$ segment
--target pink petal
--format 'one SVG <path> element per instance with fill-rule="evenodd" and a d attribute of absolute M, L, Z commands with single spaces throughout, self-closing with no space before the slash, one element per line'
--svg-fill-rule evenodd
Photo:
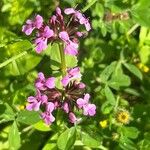
<path fill-rule="evenodd" d="M 30 35 L 34 29 L 35 28 L 30 25 L 24 25 L 22 28 L 22 33 L 23 31 L 26 35 Z"/>
<path fill-rule="evenodd" d="M 44 28 L 43 36 L 46 38 L 49 38 L 53 36 L 54 36 L 54 31 L 52 30 L 47 26 Z"/>
<path fill-rule="evenodd" d="M 39 72 L 38 75 L 38 79 L 42 80 L 40 81 L 45 81 L 45 77 L 43 73 L 41 72 Z"/>
<path fill-rule="evenodd" d="M 38 15 L 35 17 L 35 23 L 34 21 L 35 26 L 37 29 L 41 28 L 43 23 L 43 19 L 42 16 Z"/>
<path fill-rule="evenodd" d="M 67 102 L 65 102 L 63 106 L 64 111 L 67 113 L 69 113 L 69 107 Z"/>
<path fill-rule="evenodd" d="M 51 77 L 47 79 L 45 85 L 46 86 L 50 89 L 51 89 L 55 87 L 55 78 L 53 77 Z"/>
<path fill-rule="evenodd" d="M 87 31 L 90 31 L 91 30 L 91 26 L 89 22 L 87 22 L 86 24 L 85 22 L 85 27 Z"/>
<path fill-rule="evenodd" d="M 48 102 L 47 106 L 47 110 L 50 114 L 54 109 L 55 107 L 53 103 L 52 102 Z"/>
<path fill-rule="evenodd" d="M 56 13 L 60 16 L 61 16 L 61 10 L 58 6 L 56 9 Z"/>
<path fill-rule="evenodd" d="M 64 11 L 65 14 L 69 15 L 70 14 L 74 14 L 75 12 L 76 11 L 72 8 L 66 8 Z"/>
<path fill-rule="evenodd" d="M 31 103 L 32 102 L 36 102 L 37 101 L 35 97 L 31 96 L 29 96 L 27 100 L 27 101 Z"/>
<path fill-rule="evenodd" d="M 86 101 L 81 98 L 77 99 L 77 102 L 76 102 L 79 108 L 82 108 L 86 103 Z"/>
<path fill-rule="evenodd" d="M 78 54 L 78 49 L 77 51 L 78 45 L 78 44 L 71 41 L 69 42 L 71 43 L 66 44 L 65 51 L 66 54 L 73 55 L 74 56 Z"/>
<path fill-rule="evenodd" d="M 36 88 L 42 90 L 46 89 L 45 88 L 43 83 L 41 82 L 36 82 L 35 85 Z"/>
<path fill-rule="evenodd" d="M 63 79 L 61 81 L 62 84 L 65 88 L 67 86 L 70 81 L 70 78 L 67 76 L 63 77 Z"/>
<path fill-rule="evenodd" d="M 67 32 L 65 31 L 63 31 L 59 33 L 59 38 L 61 39 L 65 42 L 69 41 L 69 36 Z"/>
<path fill-rule="evenodd" d="M 77 119 L 74 113 L 70 112 L 69 115 L 69 121 L 72 123 L 76 123 Z"/>
<path fill-rule="evenodd" d="M 48 97 L 46 95 L 42 95 L 41 97 L 41 101 L 43 105 L 45 103 L 46 105 L 48 101 Z"/>
<path fill-rule="evenodd" d="M 85 93 L 84 99 L 88 104 L 89 98 L 90 100 L 90 95 L 87 93 L 86 95 Z"/>
<path fill-rule="evenodd" d="M 43 40 L 45 39 L 39 38 L 35 40 L 36 48 L 36 52 L 39 53 L 40 53 L 47 48 L 47 39 Z"/>

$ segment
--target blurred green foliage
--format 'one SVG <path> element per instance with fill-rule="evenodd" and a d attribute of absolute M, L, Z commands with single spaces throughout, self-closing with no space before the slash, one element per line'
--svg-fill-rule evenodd
<path fill-rule="evenodd" d="M 60 149 L 62 150 L 78 149 L 90 150 L 88 149 L 117 150 L 149 150 L 150 148 L 150 92 L 150 73 L 149 69 L 150 65 L 150 0 L 100 0 L 61 0 L 1 0 L 0 4 L 0 92 L 0 150 L 15 150 L 19 149 L 24 150 L 39 150 L 37 149 L 50 150 Z M 57 48 L 49 46 L 47 52 L 37 55 L 34 50 L 34 45 L 31 44 L 33 37 L 29 38 L 23 35 L 21 29 L 26 19 L 32 17 L 36 14 L 40 14 L 47 20 L 58 5 L 62 8 L 73 7 L 83 10 L 91 22 L 93 29 L 86 39 L 80 41 L 80 50 L 78 58 L 79 60 L 78 64 L 81 68 L 83 74 L 82 79 L 87 85 L 87 91 L 91 93 L 92 100 L 97 106 L 97 115 L 92 118 L 84 118 L 80 124 L 74 127 L 66 123 L 65 118 L 61 114 L 63 121 L 59 121 L 53 124 L 49 127 L 42 122 L 36 112 L 29 112 L 23 109 L 26 104 L 26 99 L 29 95 L 34 93 L 33 84 L 38 72 L 42 71 L 47 75 L 53 73 L 57 76 L 59 73 L 58 69 L 60 64 Z M 128 111 L 130 116 L 126 116 L 129 120 L 128 125 L 117 121 L 117 114 L 120 109 Z M 77 65 L 77 58 L 70 57 L 66 59 L 69 67 Z M 107 124 L 105 127 L 100 125 L 103 120 L 107 120 Z"/>

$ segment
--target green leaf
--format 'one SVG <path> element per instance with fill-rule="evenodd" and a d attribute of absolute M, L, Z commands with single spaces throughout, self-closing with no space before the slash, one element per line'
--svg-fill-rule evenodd
<path fill-rule="evenodd" d="M 120 62 L 119 61 L 115 69 L 115 70 L 112 75 L 111 79 L 107 82 L 109 86 L 110 86 L 115 89 L 119 89 L 121 87 L 128 87 L 131 83 L 130 77 L 124 74 L 122 68 L 122 66 Z"/>
<path fill-rule="evenodd" d="M 12 150 L 17 150 L 20 146 L 20 144 L 21 142 L 19 133 L 16 122 L 14 120 L 14 122 L 11 127 L 9 133 L 9 138 L 8 136 L 9 144 L 9 149 Z"/>
<path fill-rule="evenodd" d="M 150 12 L 150 2 L 146 0 L 140 0 L 135 6 L 134 4 L 131 10 L 131 14 L 133 19 L 140 24 L 144 26 L 150 27 L 150 14 L 149 16 Z"/>
<path fill-rule="evenodd" d="M 113 62 L 102 71 L 101 76 L 100 74 L 101 81 L 105 83 L 110 77 L 113 72 L 114 71 L 117 64 L 116 60 L 115 62 Z"/>
<path fill-rule="evenodd" d="M 43 148 L 42 150 L 58 150 L 56 142 L 58 138 L 58 134 L 54 134 L 54 135 L 50 137 L 50 138 Z"/>
<path fill-rule="evenodd" d="M 110 88 L 106 85 L 104 90 L 107 101 L 112 105 L 115 105 L 116 101 L 113 93 Z"/>
<path fill-rule="evenodd" d="M 34 128 L 40 131 L 45 131 L 43 132 L 50 131 L 51 131 L 51 128 L 47 125 L 41 120 L 42 121 L 40 121 L 33 125 Z"/>
<path fill-rule="evenodd" d="M 50 61 L 52 70 L 59 70 L 61 66 L 60 67 L 61 62 L 60 51 L 59 52 L 59 47 L 57 43 L 55 43 L 53 44 L 48 46 L 47 52 L 48 51 L 47 55 L 51 56 L 50 57 Z M 76 56 L 66 55 L 65 54 L 66 65 L 69 69 L 70 68 L 77 66 L 77 60 Z"/>
<path fill-rule="evenodd" d="M 10 58 L 0 64 L 0 68 L 5 67 L 4 70 L 6 75 L 14 75 L 12 76 L 22 75 L 24 74 L 35 67 L 41 60 L 42 57 L 34 52 L 30 51 L 30 53 L 29 54 L 29 50 L 32 50 L 33 46 L 32 45 L 29 41 L 25 40 L 23 41 L 15 42 L 15 43 L 7 45 L 8 46 L 4 49 L 6 52 L 7 53 L 3 56 L 3 60 L 6 56 L 6 58 Z"/>
<path fill-rule="evenodd" d="M 0 123 L 14 120 L 15 118 L 15 114 L 12 108 L 6 103 L 4 105 L 0 105 L 1 113 L 0 118 L 2 118 L 2 121 L 1 119 Z"/>
<path fill-rule="evenodd" d="M 123 127 L 122 126 L 121 131 L 125 137 L 131 138 L 132 139 L 136 139 L 138 137 L 139 133 L 138 129 L 134 127 Z"/>
<path fill-rule="evenodd" d="M 87 146 L 91 148 L 98 148 L 100 145 L 100 141 L 97 140 L 89 135 L 85 133 L 83 133 L 82 136 L 82 143 Z"/>
<path fill-rule="evenodd" d="M 90 2 L 87 6 L 82 9 L 83 13 L 84 12 L 87 10 L 99 0 L 94 0 Z"/>
<path fill-rule="evenodd" d="M 132 73 L 141 80 L 142 80 L 143 77 L 141 71 L 134 65 L 128 63 L 124 63 L 124 66 Z"/>
<path fill-rule="evenodd" d="M 143 64 L 150 63 L 149 61 L 150 55 L 150 46 L 146 45 L 144 46 L 142 46 L 139 52 L 140 59 Z"/>
<path fill-rule="evenodd" d="M 114 106 L 113 106 L 108 102 L 110 101 L 106 101 L 105 104 L 104 102 L 101 108 L 101 112 L 102 110 L 103 114 L 108 114 L 113 110 Z"/>
<path fill-rule="evenodd" d="M 76 128 L 74 127 L 72 127 L 68 129 L 59 136 L 57 143 L 58 148 L 61 150 L 70 150 L 74 143 L 76 139 Z"/>
<path fill-rule="evenodd" d="M 20 111 L 18 115 L 17 120 L 18 121 L 25 124 L 32 125 L 40 121 L 41 120 L 39 116 L 39 113 L 38 112 L 32 111 L 22 110 L 24 111 Z"/>

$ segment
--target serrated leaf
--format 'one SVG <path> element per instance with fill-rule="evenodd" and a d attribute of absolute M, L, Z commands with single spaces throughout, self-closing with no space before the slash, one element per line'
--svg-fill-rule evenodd
<path fill-rule="evenodd" d="M 76 139 L 76 128 L 74 127 L 70 127 L 72 128 L 68 129 L 60 135 L 57 141 L 57 145 L 60 150 L 70 150 L 74 143 Z"/>
<path fill-rule="evenodd" d="M 141 71 L 134 65 L 128 63 L 124 63 L 124 66 L 132 73 L 141 80 L 142 80 L 143 77 Z"/>
<path fill-rule="evenodd" d="M 14 122 L 11 127 L 9 133 L 9 139 L 8 137 L 9 143 L 9 149 L 12 150 L 16 150 L 20 147 L 21 139 L 20 141 L 20 136 L 17 126 L 16 122 L 14 120 Z"/>

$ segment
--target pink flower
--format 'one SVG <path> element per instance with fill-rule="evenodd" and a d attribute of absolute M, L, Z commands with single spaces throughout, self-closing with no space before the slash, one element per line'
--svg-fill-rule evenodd
<path fill-rule="evenodd" d="M 52 114 L 53 111 L 55 107 L 53 103 L 52 102 L 48 102 L 46 109 L 47 110 L 43 113 L 41 113 L 41 116 L 46 124 L 49 125 L 53 122 L 55 121 L 55 119 L 53 115 Z"/>
<path fill-rule="evenodd" d="M 72 8 L 68 8 L 64 10 L 64 13 L 68 15 L 70 14 L 74 14 L 75 12 L 76 11 Z"/>
<path fill-rule="evenodd" d="M 70 41 L 66 43 L 65 50 L 65 54 L 73 55 L 74 56 L 78 54 L 78 44 L 76 42 L 72 42 L 70 39 Z"/>
<path fill-rule="evenodd" d="M 63 110 L 67 113 L 69 113 L 69 107 L 67 102 L 66 101 L 63 105 Z"/>
<path fill-rule="evenodd" d="M 88 115 L 90 116 L 94 116 L 96 113 L 96 106 L 93 104 L 87 104 L 89 105 L 85 105 L 83 108 L 84 112 L 82 113 L 87 116 Z"/>
<path fill-rule="evenodd" d="M 90 97 L 90 95 L 89 94 L 85 94 L 83 99 L 81 98 L 77 99 L 77 103 L 79 108 L 82 108 L 88 104 Z"/>
<path fill-rule="evenodd" d="M 65 31 L 63 31 L 59 33 L 59 38 L 63 40 L 64 42 L 68 42 L 70 39 L 68 33 Z"/>
<path fill-rule="evenodd" d="M 46 104 L 48 100 L 48 97 L 45 95 L 41 95 L 40 91 L 38 90 L 37 89 L 37 94 L 34 98 L 33 96 L 28 97 L 28 100 L 27 100 L 29 104 L 27 104 L 26 109 L 30 111 L 35 110 L 33 111 L 38 111 L 40 107 L 40 105 L 45 103 Z"/>
<path fill-rule="evenodd" d="M 69 115 L 69 121 L 72 123 L 76 123 L 77 121 L 78 120 L 73 112 L 70 112 Z"/>
<path fill-rule="evenodd" d="M 40 29 L 42 27 L 43 23 L 43 18 L 39 15 L 37 15 L 34 20 L 27 20 L 26 23 L 27 24 L 22 27 L 22 33 L 23 31 L 26 35 L 30 35 L 35 28 Z"/>
<path fill-rule="evenodd" d="M 64 77 L 63 78 L 61 81 L 63 86 L 66 87 L 70 81 L 76 79 L 81 78 L 80 69 L 79 67 L 74 67 L 76 68 L 69 69 L 67 72 L 69 73 Z"/>
<path fill-rule="evenodd" d="M 69 76 L 66 76 L 62 78 L 61 82 L 64 87 L 66 87 L 70 81 L 70 80 Z"/>
<path fill-rule="evenodd" d="M 38 74 L 38 78 L 35 83 L 35 87 L 40 90 L 46 90 L 46 88 L 53 89 L 55 86 L 55 78 L 54 77 L 50 77 L 47 79 L 45 79 L 45 77 L 43 73 L 41 72 L 39 73 Z"/>
<path fill-rule="evenodd" d="M 37 39 L 35 39 L 36 48 L 36 52 L 39 53 L 40 53 L 47 48 L 47 42 L 48 38 L 50 38 L 54 36 L 54 31 L 52 30 L 47 26 L 45 26 L 43 30 L 44 31 L 41 31 L 38 35 Z"/>
<path fill-rule="evenodd" d="M 75 20 L 79 22 L 82 26 L 83 23 L 87 31 L 90 31 L 91 30 L 91 26 L 88 19 L 79 11 L 76 10 L 72 8 L 68 8 L 64 10 L 64 13 L 68 15 L 73 14 L 75 18 Z"/>
<path fill-rule="evenodd" d="M 71 41 L 67 32 L 65 31 L 63 31 L 59 33 L 59 38 L 64 41 L 66 46 L 65 47 L 65 53 L 68 54 L 73 55 L 77 55 L 78 53 L 78 49 L 77 51 L 78 47 L 78 44 L 75 42 Z"/>
<path fill-rule="evenodd" d="M 89 94 L 85 94 L 84 98 L 83 99 L 81 98 L 77 99 L 77 104 L 79 108 L 83 108 L 83 112 L 84 110 L 83 114 L 87 116 L 87 115 L 92 116 L 94 116 L 96 113 L 96 106 L 93 104 L 89 104 L 90 95 Z"/>

